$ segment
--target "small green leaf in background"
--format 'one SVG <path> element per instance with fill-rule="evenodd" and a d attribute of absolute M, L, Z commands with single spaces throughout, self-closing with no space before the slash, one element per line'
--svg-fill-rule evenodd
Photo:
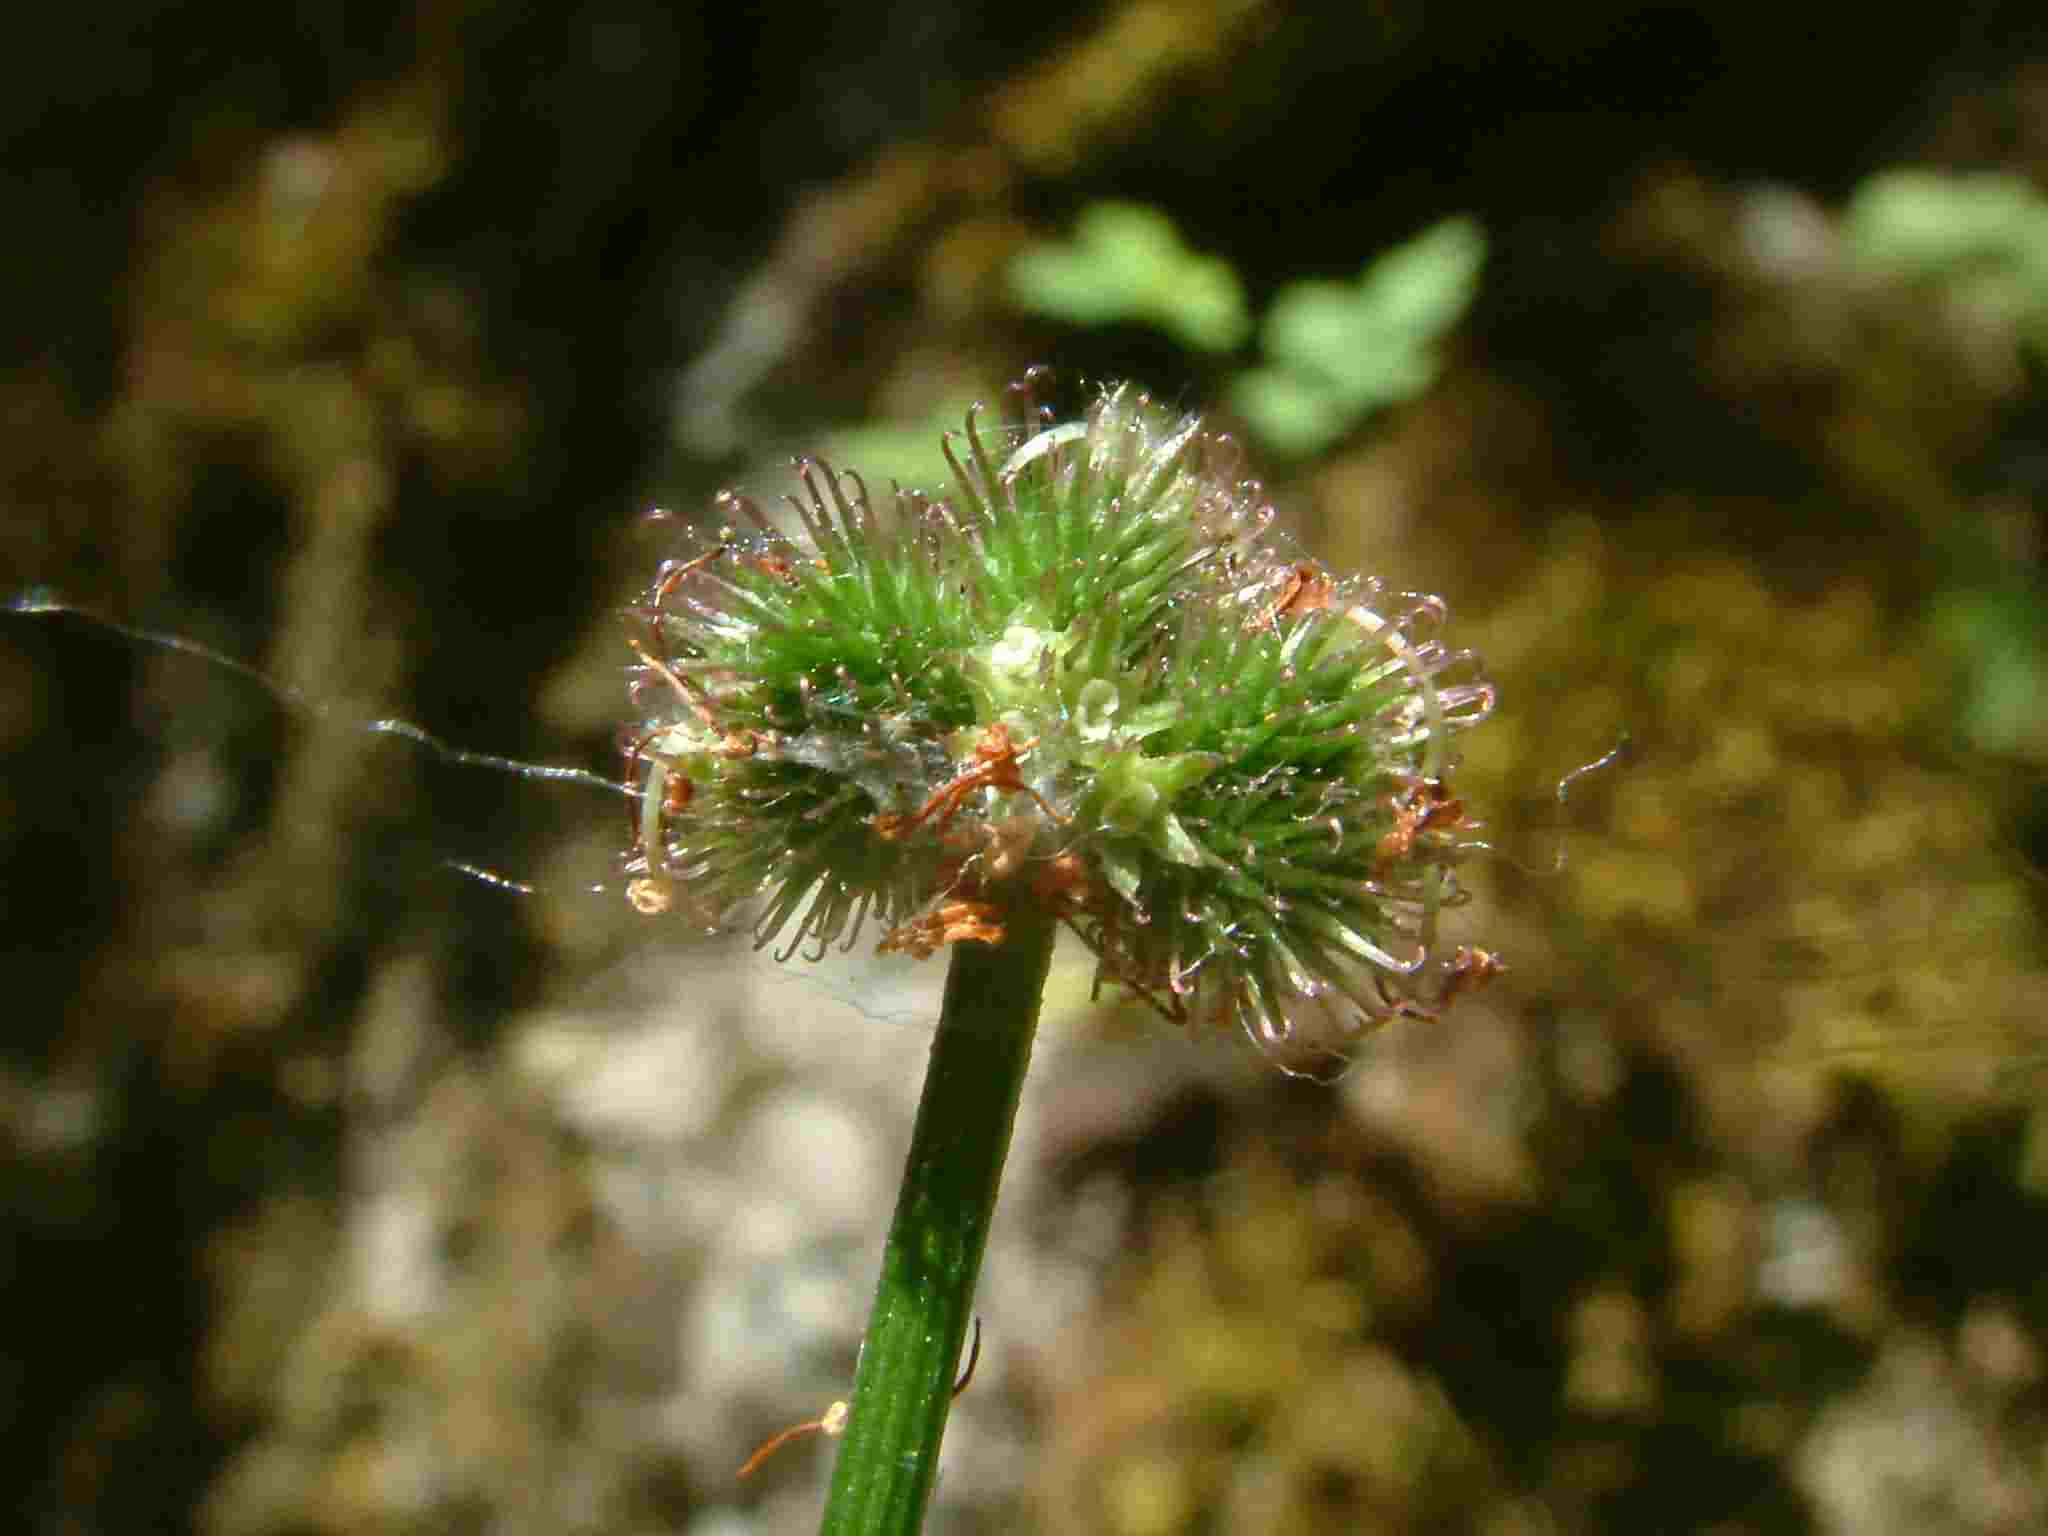
<path fill-rule="evenodd" d="M 1071 243 L 1045 242 L 1024 249 L 1010 266 L 1009 279 L 1011 297 L 1024 310 L 1083 327 L 1132 322 L 1152 325 L 1194 351 L 1226 352 L 1241 346 L 1250 336 L 1251 324 L 1241 283 L 1227 262 L 1190 251 L 1167 215 L 1144 205 L 1109 202 L 1089 206 L 1079 217 Z"/>
<path fill-rule="evenodd" d="M 1857 191 L 1845 212 L 1844 231 L 1851 253 L 1866 266 L 1890 275 L 1938 284 L 1974 312 L 2004 321 L 2036 352 L 2048 351 L 2048 199 L 2021 177 L 1995 173 L 1955 175 L 1904 168 L 1871 176 Z"/>
<path fill-rule="evenodd" d="M 1373 412 L 1414 397 L 1429 386 L 1440 368 L 1439 342 L 1462 316 L 1475 294 L 1487 246 L 1477 221 L 1463 216 L 1446 220 L 1374 260 L 1355 283 L 1308 279 L 1282 289 L 1263 323 L 1261 341 L 1268 365 L 1246 372 L 1233 385 L 1232 403 L 1268 448 L 1288 456 L 1305 456 L 1322 450 Z"/>
<path fill-rule="evenodd" d="M 1952 174 L 1908 167 L 1872 175 L 1856 190 L 1843 216 L 1844 238 L 1852 258 L 1866 269 L 1892 279 L 1919 285 L 2041 360 L 2048 357 L 2048 198 L 2022 177 L 1997 173 Z M 2048 758 L 2048 625 L 2042 618 L 2040 583 L 2028 565 L 2002 559 L 1992 545 L 1965 541 L 1969 558 L 1934 606 L 1930 619 L 1933 634 L 1958 669 L 1953 699 L 1962 736 L 1976 750 L 2038 762 Z"/>
<path fill-rule="evenodd" d="M 2027 587 L 1961 587 L 1939 598 L 1930 616 L 1931 632 L 1959 671 L 1953 698 L 1963 738 L 1976 750 L 2038 762 L 2048 758 L 2048 638 L 2036 594 Z"/>

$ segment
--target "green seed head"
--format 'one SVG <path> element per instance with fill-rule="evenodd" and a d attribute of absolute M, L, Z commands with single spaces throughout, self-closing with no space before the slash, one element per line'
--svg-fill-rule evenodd
<path fill-rule="evenodd" d="M 721 497 L 728 524 L 663 569 L 639 608 L 634 697 L 652 710 L 631 753 L 642 795 L 632 891 L 638 906 L 718 914 L 751 902 L 756 940 L 820 952 L 877 919 L 887 946 L 921 954 L 950 941 L 1000 942 L 1002 910 L 1022 900 L 1050 904 L 1096 955 L 1100 972 L 1177 1018 L 1228 1018 L 1289 1060 L 1336 1051 L 1394 1013 L 1427 1013 L 1495 968 L 1483 951 L 1437 954 L 1437 914 L 1458 898 L 1452 868 L 1474 825 L 1448 790 L 1449 736 L 1486 716 L 1494 695 L 1471 655 L 1444 646 L 1441 603 L 1335 577 L 1280 547 L 1259 485 L 1243 478 L 1232 445 L 1122 387 L 1104 392 L 1082 420 L 1056 424 L 1035 407 L 1032 377 L 1015 387 L 1012 424 L 992 431 L 973 416 L 947 447 L 956 482 L 947 500 L 872 491 L 854 474 L 800 460 L 792 539 L 742 497 Z"/>

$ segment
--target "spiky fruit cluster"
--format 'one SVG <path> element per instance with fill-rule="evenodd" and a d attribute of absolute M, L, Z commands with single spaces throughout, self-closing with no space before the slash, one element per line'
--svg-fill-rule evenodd
<path fill-rule="evenodd" d="M 818 951 L 878 920 L 886 947 L 920 955 L 952 942 L 1001 942 L 1001 911 L 1019 899 L 1048 903 L 1096 954 L 1100 972 L 1178 1018 L 1228 1018 L 1281 1052 L 1337 1050 L 1380 1019 L 1430 1010 L 1494 968 L 1483 951 L 1437 952 L 1437 914 L 1457 897 L 1452 867 L 1473 825 L 1448 787 L 1449 737 L 1486 716 L 1494 696 L 1470 654 L 1445 649 L 1440 602 L 1337 577 L 1287 551 L 1267 529 L 1273 512 L 1225 439 L 1170 416 L 1127 387 L 1105 391 L 1081 420 L 1057 424 L 1034 403 L 1035 376 L 1013 387 L 1013 424 L 948 438 L 953 496 L 873 495 L 857 475 L 799 461 L 801 539 L 788 537 L 745 498 L 722 496 L 725 526 L 664 568 L 638 608 L 634 698 L 653 712 L 629 750 L 641 803 L 630 892 L 643 911 L 682 903 L 707 916 L 756 901 L 755 939 Z"/>

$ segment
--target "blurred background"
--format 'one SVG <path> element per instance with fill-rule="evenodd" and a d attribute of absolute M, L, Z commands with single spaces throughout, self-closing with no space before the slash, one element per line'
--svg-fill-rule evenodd
<path fill-rule="evenodd" d="M 855 955 L 812 969 L 629 912 L 617 886 L 627 815 L 604 791 L 493 771 L 365 727 L 400 718 L 461 749 L 617 773 L 626 602 L 688 521 L 724 483 L 771 495 L 798 450 L 938 489 L 937 432 L 1032 362 L 1053 365 L 1073 401 L 1121 377 L 1230 426 L 1306 549 L 1444 598 L 1503 691 L 1454 780 L 1499 853 L 1473 862 L 1462 933 L 1512 969 L 1438 1023 L 1394 1026 L 1335 1087 L 1285 1079 L 1240 1041 L 1190 1037 L 1090 989 L 1085 956 L 1059 964 L 982 1288 L 983 1362 L 954 1413 L 933 1527 L 956 1532 L 2026 1532 L 2048 1524 L 2048 975 L 2042 947 L 2048 745 L 2048 41 L 2035 5 L 1674 7 L 1173 0 L 846 7 L 304 3 L 31 8 L 0 60 L 0 819 L 0 1260 L 6 1264 L 0 1489 L 34 1533 L 783 1533 L 814 1525 L 831 1448 L 803 1442 L 737 1484 L 748 1450 L 846 1391 L 927 1044 L 939 969 Z M 244 659 L 270 683 L 72 615 L 23 612 L 50 594 Z M 1627 758 L 1558 799 L 1560 777 L 1628 738 Z"/>

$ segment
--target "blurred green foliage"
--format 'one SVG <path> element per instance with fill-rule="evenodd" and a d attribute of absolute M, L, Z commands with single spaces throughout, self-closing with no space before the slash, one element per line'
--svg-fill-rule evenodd
<path fill-rule="evenodd" d="M 1876 174 L 1860 185 L 1844 213 L 1843 234 L 1853 255 L 1873 270 L 1930 284 L 1986 321 L 2013 330 L 2036 354 L 2048 349 L 2048 199 L 2024 177 L 2003 173 L 1951 174 L 1909 167 Z"/>
<path fill-rule="evenodd" d="M 2001 756 L 2040 762 L 2048 758 L 2048 616 L 2031 584 L 2003 581 L 1972 585 L 1959 584 L 1936 597 L 1930 615 L 1930 633 L 1961 675 L 1953 701 L 1953 725 L 1961 738 L 1975 749 Z"/>
<path fill-rule="evenodd" d="M 1475 219 L 1454 216 L 1373 260 L 1356 281 L 1304 280 L 1283 287 L 1263 321 L 1260 336 L 1267 363 L 1240 376 L 1231 387 L 1229 400 L 1268 448 L 1286 457 L 1304 457 L 1324 450 L 1376 412 L 1419 395 L 1438 377 L 1442 339 L 1464 314 L 1476 291 L 1486 252 L 1485 235 Z"/>
<path fill-rule="evenodd" d="M 1991 172 L 1956 174 L 1906 167 L 1873 175 L 1856 190 L 1842 216 L 1843 239 L 1853 259 L 1866 270 L 1926 292 L 1975 351 L 1989 354 L 1995 374 L 2006 357 L 2019 364 L 2002 372 L 2038 371 L 2048 363 L 2048 198 L 2021 176 Z M 1959 673 L 1955 718 L 1962 737 L 1978 750 L 2039 761 L 2048 758 L 2048 632 L 2039 592 L 2026 563 L 2012 561 L 1981 523 L 1936 530 L 1957 548 L 1957 580 L 1933 598 L 1932 633 Z"/>
<path fill-rule="evenodd" d="M 1475 219 L 1458 215 L 1376 257 L 1355 280 L 1303 279 L 1282 286 L 1258 329 L 1264 363 L 1240 373 L 1228 387 L 1228 400 L 1267 450 L 1284 458 L 1303 459 L 1324 451 L 1376 413 L 1420 395 L 1440 375 L 1442 340 L 1463 316 L 1475 295 L 1486 254 L 1485 234 Z M 1009 266 L 1009 295 L 1020 308 L 1085 329 L 1130 322 L 1151 325 L 1197 352 L 1234 352 L 1252 331 L 1242 283 L 1225 262 L 1189 251 L 1165 213 L 1130 203 L 1101 203 L 1081 213 L 1072 242 L 1036 242 L 1021 250 Z"/>
<path fill-rule="evenodd" d="M 1252 329 L 1242 286 L 1227 261 L 1193 252 L 1184 243 L 1171 218 L 1154 208 L 1123 201 L 1091 204 L 1078 218 L 1072 242 L 1039 242 L 1020 251 L 1009 268 L 1010 295 L 1022 309 L 1086 328 L 1132 322 L 1152 325 L 1196 352 L 1231 352 L 1243 344 Z"/>

